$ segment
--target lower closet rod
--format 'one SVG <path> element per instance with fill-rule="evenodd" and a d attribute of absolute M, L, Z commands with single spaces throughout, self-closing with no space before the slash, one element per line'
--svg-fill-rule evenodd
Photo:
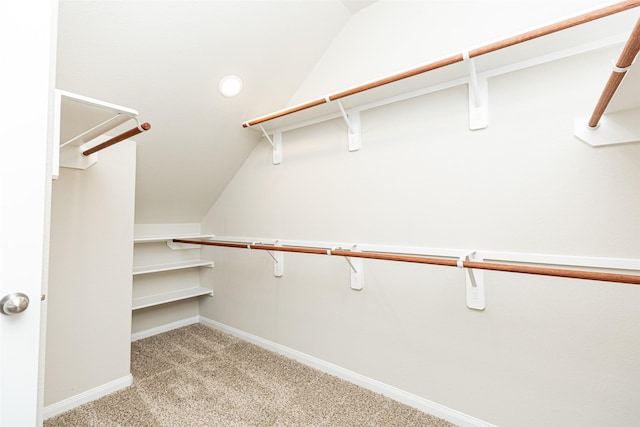
<path fill-rule="evenodd" d="M 263 244 L 220 242 L 179 239 L 172 239 L 177 243 L 182 243 L 247 249 L 327 255 L 384 260 L 458 267 L 458 259 L 450 259 L 378 252 L 363 252 L 338 249 L 328 249 L 305 247 L 268 245 Z M 640 285 L 640 276 L 624 274 L 579 270 L 575 270 L 496 263 L 492 263 L 477 261 L 462 261 L 462 267 L 467 268 L 529 274 L 580 279 Z"/>

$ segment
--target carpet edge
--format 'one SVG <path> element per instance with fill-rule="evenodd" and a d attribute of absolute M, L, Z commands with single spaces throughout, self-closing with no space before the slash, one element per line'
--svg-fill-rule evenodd
<path fill-rule="evenodd" d="M 212 328 L 232 335 L 271 351 L 293 359 L 299 362 L 367 389 L 380 394 L 434 416 L 438 417 L 462 427 L 496 427 L 494 425 L 472 416 L 405 391 L 371 378 L 299 351 L 235 328 L 203 316 L 199 316 L 199 323 Z"/>

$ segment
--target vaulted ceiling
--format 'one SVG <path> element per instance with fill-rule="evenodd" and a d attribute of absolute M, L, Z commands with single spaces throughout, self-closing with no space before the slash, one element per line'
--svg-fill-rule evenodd
<path fill-rule="evenodd" d="M 138 110 L 141 120 L 151 123 L 153 129 L 136 137 L 138 152 L 136 196 L 136 223 L 199 222 L 260 138 L 258 133 L 241 129 L 241 124 L 245 119 L 284 107 L 326 49 L 352 15 L 372 2 L 368 1 L 64 1 L 60 2 L 58 33 L 57 88 Z M 245 88 L 236 98 L 224 98 L 217 90 L 218 81 L 227 74 L 241 75 Z"/>

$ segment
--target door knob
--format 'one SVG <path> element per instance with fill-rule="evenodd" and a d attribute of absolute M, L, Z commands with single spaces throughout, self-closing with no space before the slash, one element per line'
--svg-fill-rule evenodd
<path fill-rule="evenodd" d="M 0 301 L 0 313 L 7 315 L 12 315 L 20 313 L 26 310 L 29 304 L 29 300 L 28 296 L 23 293 L 13 293 L 3 297 Z"/>

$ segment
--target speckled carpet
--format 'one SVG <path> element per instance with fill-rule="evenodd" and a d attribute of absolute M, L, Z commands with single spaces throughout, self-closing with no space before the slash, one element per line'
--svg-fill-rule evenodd
<path fill-rule="evenodd" d="M 208 327 L 196 324 L 141 340 L 132 343 L 132 373 L 135 381 L 132 386 L 49 419 L 44 422 L 44 427 L 93 426 L 161 426 L 166 427 L 189 426 L 407 426 L 448 427 L 452 424 L 292 360 Z"/>

